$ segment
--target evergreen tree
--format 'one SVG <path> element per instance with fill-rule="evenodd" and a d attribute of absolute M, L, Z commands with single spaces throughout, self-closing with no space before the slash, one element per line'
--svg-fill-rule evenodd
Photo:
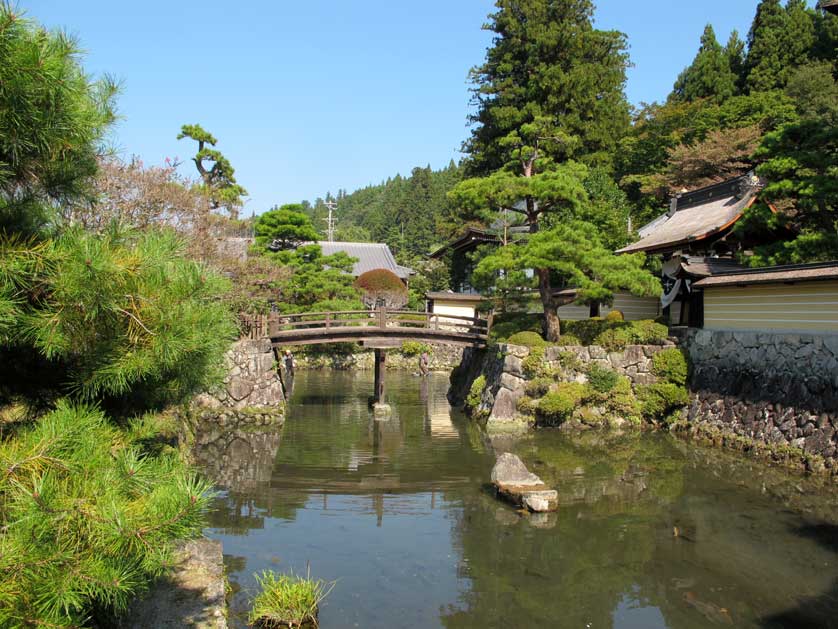
<path fill-rule="evenodd" d="M 784 40 L 785 14 L 780 0 L 760 0 L 748 37 L 747 74 L 746 85 L 750 91 L 765 91 L 779 87 L 781 83 L 783 53 L 781 49 Z"/>
<path fill-rule="evenodd" d="M 660 281 L 644 268 L 645 254 L 616 256 L 601 243 L 596 226 L 582 221 L 570 220 L 551 229 L 535 233 L 527 241 L 496 248 L 480 260 L 474 272 L 474 279 L 481 287 L 491 289 L 496 285 L 498 276 L 502 276 L 506 286 L 513 285 L 520 289 L 530 287 L 533 281 L 526 276 L 527 269 L 547 269 L 554 278 L 556 288 L 575 288 L 577 293 L 572 297 L 552 297 L 556 307 L 574 302 L 581 304 L 601 303 L 610 304 L 616 290 L 626 290 L 638 296 L 655 296 L 661 293 Z M 559 340 L 560 321 L 557 313 L 552 313 L 548 341 Z"/>
<path fill-rule="evenodd" d="M 728 65 L 735 78 L 736 93 L 738 94 L 744 91 L 746 75 L 746 51 L 745 42 L 741 39 L 737 30 L 733 30 L 725 47 L 724 51 L 728 61 Z"/>
<path fill-rule="evenodd" d="M 305 242 L 317 242 L 321 237 L 311 224 L 302 204 L 288 204 L 280 207 L 271 209 L 258 217 L 255 224 L 255 236 L 256 245 L 263 250 L 284 250 L 294 248 Z"/>
<path fill-rule="evenodd" d="M 225 209 L 232 220 L 237 220 L 239 211 L 243 203 L 243 197 L 247 196 L 247 191 L 236 182 L 235 171 L 230 162 L 221 152 L 213 148 L 217 142 L 216 138 L 197 124 L 192 125 L 183 125 L 177 139 L 189 138 L 197 142 L 198 150 L 193 160 L 203 183 L 203 190 L 211 200 L 212 209 Z"/>
<path fill-rule="evenodd" d="M 720 103 L 735 94 L 737 77 L 730 65 L 730 56 L 721 46 L 717 40 L 712 26 L 708 24 L 702 35 L 699 51 L 690 66 L 681 73 L 676 82 L 671 98 L 688 101 L 694 101 L 699 99 L 708 98 Z"/>
<path fill-rule="evenodd" d="M 628 61 L 625 36 L 621 33 L 594 29 L 592 25 L 593 4 L 589 0 L 497 0 L 497 9 L 486 28 L 496 34 L 492 46 L 488 49 L 485 62 L 471 71 L 476 112 L 471 118 L 474 128 L 464 147 L 469 156 L 469 173 L 486 175 L 513 162 L 528 161 L 535 153 L 559 161 L 575 158 L 593 164 L 609 163 L 618 141 L 629 129 L 629 109 L 623 91 Z"/>

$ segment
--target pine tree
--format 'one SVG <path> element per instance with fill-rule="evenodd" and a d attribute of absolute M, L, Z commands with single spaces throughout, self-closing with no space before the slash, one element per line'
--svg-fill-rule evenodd
<path fill-rule="evenodd" d="M 592 28 L 593 4 L 588 0 L 499 0 L 488 28 L 497 34 L 483 65 L 472 71 L 477 112 L 471 119 L 476 125 L 465 148 L 469 155 L 471 172 L 484 177 L 464 181 L 451 192 L 451 199 L 466 211 L 465 219 L 477 218 L 490 223 L 498 213 L 520 213 L 532 233 L 539 230 L 539 222 L 545 214 L 561 211 L 572 216 L 588 201 L 584 183 L 588 169 L 573 158 L 592 164 L 609 164 L 618 141 L 627 130 L 628 108 L 623 89 L 627 64 L 625 35 Z M 549 340 L 556 340 L 561 333 L 550 267 L 534 267 L 544 314 L 544 335 Z"/>
<path fill-rule="evenodd" d="M 315 242 L 320 240 L 320 235 L 315 229 L 301 204 L 289 204 L 279 207 L 275 207 L 259 216 L 255 224 L 256 245 L 263 250 L 284 250 L 294 248 L 305 242 Z"/>
<path fill-rule="evenodd" d="M 729 53 L 723 49 L 717 40 L 712 26 L 708 24 L 705 28 L 701 38 L 701 43 L 698 53 L 690 66 L 682 72 L 675 84 L 672 98 L 689 102 L 706 98 L 721 102 L 735 94 L 737 77 L 731 66 Z"/>

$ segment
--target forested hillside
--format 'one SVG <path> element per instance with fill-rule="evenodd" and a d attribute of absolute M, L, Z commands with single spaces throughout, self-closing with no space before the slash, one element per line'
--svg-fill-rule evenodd
<path fill-rule="evenodd" d="M 446 168 L 435 171 L 428 166 L 414 168 L 408 178 L 397 174 L 380 184 L 368 186 L 351 193 L 339 190 L 336 197 L 330 195 L 304 205 L 317 229 L 325 233 L 328 210 L 325 202 L 336 201 L 336 240 L 386 242 L 400 259 L 407 259 L 425 254 L 463 227 L 451 218 L 453 206 L 447 197 L 448 192 L 462 179 L 462 168 L 452 161 Z"/>

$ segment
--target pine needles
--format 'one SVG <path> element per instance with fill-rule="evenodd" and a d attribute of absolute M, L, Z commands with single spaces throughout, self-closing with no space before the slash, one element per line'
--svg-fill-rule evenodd
<path fill-rule="evenodd" d="M 199 534 L 209 496 L 209 485 L 193 477 L 175 453 L 149 456 L 126 434 L 112 427 L 99 410 L 60 402 L 57 409 L 0 447 L 0 626 L 12 628 L 27 626 L 78 626 L 86 624 L 92 609 L 124 610 L 132 599 L 170 564 L 174 540 Z"/>

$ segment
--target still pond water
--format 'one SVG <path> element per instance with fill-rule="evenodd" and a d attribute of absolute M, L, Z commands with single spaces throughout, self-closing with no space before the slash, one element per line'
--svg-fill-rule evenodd
<path fill-rule="evenodd" d="M 492 443 L 446 402 L 447 376 L 437 373 L 424 380 L 407 374 L 388 373 L 389 397 L 395 412 L 389 422 L 374 422 L 366 404 L 372 373 L 308 372 L 297 375 L 286 423 L 281 429 L 243 430 L 220 436 L 215 448 L 204 456 L 206 470 L 222 490 L 214 505 L 207 536 L 222 540 L 231 586 L 231 627 L 245 627 L 249 599 L 255 591 L 254 573 L 267 569 L 306 574 L 337 583 L 320 611 L 321 628 L 412 628 L 565 627 L 569 628 L 820 627 L 838 626 L 838 497 L 816 483 L 721 453 L 692 447 L 663 435 L 604 436 L 590 433 L 572 438 L 548 430 L 514 441 Z M 494 448 L 512 450 L 560 493 L 560 512 L 539 518 L 524 516 L 492 499 L 485 487 L 494 459 Z"/>

